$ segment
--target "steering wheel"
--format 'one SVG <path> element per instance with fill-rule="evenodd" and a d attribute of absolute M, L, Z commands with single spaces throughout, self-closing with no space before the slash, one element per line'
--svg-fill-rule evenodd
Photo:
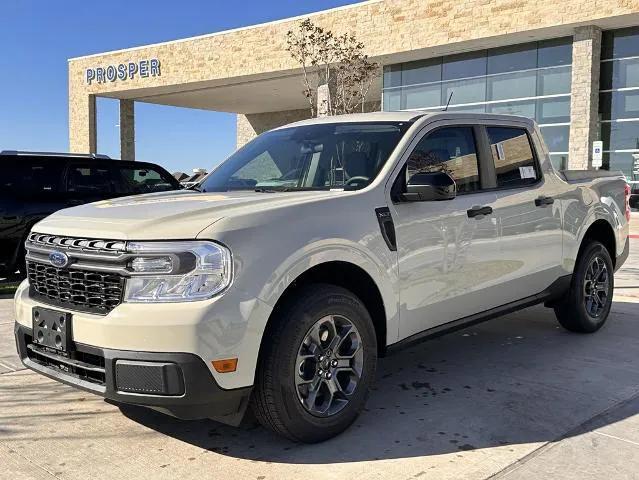
<path fill-rule="evenodd" d="M 349 186 L 353 183 L 356 183 L 360 181 L 368 182 L 369 181 L 369 177 L 363 176 L 355 176 L 350 178 L 345 182 L 345 186 Z"/>

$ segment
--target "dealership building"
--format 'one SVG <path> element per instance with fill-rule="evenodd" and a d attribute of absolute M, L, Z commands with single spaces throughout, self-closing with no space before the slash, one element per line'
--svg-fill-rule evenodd
<path fill-rule="evenodd" d="M 351 33 L 365 44 L 367 53 L 382 66 L 368 96 L 372 109 L 440 111 L 452 95 L 449 111 L 509 113 L 533 117 L 540 125 L 556 167 L 579 169 L 591 167 L 593 142 L 603 140 L 603 168 L 620 169 L 631 179 L 634 159 L 639 157 L 639 0 L 372 0 L 300 17 L 179 40 L 76 58 L 69 60 L 69 131 L 71 152 L 97 151 L 96 97 L 119 99 L 121 158 L 135 159 L 135 102 L 140 102 L 236 113 L 238 146 L 270 128 L 308 117 L 307 99 L 303 96 L 302 71 L 286 50 L 286 33 L 306 18 L 336 34 Z"/>

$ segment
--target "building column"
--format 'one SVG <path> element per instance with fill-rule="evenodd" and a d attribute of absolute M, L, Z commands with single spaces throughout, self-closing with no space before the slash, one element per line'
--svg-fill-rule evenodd
<path fill-rule="evenodd" d="M 69 151 L 73 153 L 97 153 L 97 130 L 96 107 L 96 99 L 95 95 L 88 94 L 81 92 L 77 93 L 70 91 L 69 114 Z"/>
<path fill-rule="evenodd" d="M 571 116 L 568 169 L 589 169 L 592 163 L 591 154 L 593 141 L 599 140 L 599 126 L 598 122 L 599 110 L 599 88 L 601 43 L 602 33 L 600 28 L 595 26 L 584 26 L 575 28 L 573 40 L 572 65 Z"/>
<path fill-rule="evenodd" d="M 121 99 L 119 102 L 119 114 L 120 136 L 120 159 L 125 160 L 135 160 L 135 124 L 134 101 L 127 99 Z"/>

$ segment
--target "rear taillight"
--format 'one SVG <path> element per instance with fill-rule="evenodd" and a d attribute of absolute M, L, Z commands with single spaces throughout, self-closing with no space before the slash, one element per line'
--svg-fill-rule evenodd
<path fill-rule="evenodd" d="M 626 183 L 625 186 L 625 216 L 628 222 L 629 220 L 630 222 L 631 216 L 630 201 L 631 189 L 630 185 Z"/>

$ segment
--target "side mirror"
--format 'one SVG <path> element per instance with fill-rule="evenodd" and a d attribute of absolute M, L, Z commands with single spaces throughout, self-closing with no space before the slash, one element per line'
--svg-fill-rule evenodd
<path fill-rule="evenodd" d="M 404 201 L 413 202 L 419 201 L 450 200 L 456 198 L 456 186 L 455 182 L 451 176 L 444 172 L 439 171 L 437 172 L 425 172 L 417 173 L 408 180 L 406 187 L 406 191 L 402 196 Z"/>

